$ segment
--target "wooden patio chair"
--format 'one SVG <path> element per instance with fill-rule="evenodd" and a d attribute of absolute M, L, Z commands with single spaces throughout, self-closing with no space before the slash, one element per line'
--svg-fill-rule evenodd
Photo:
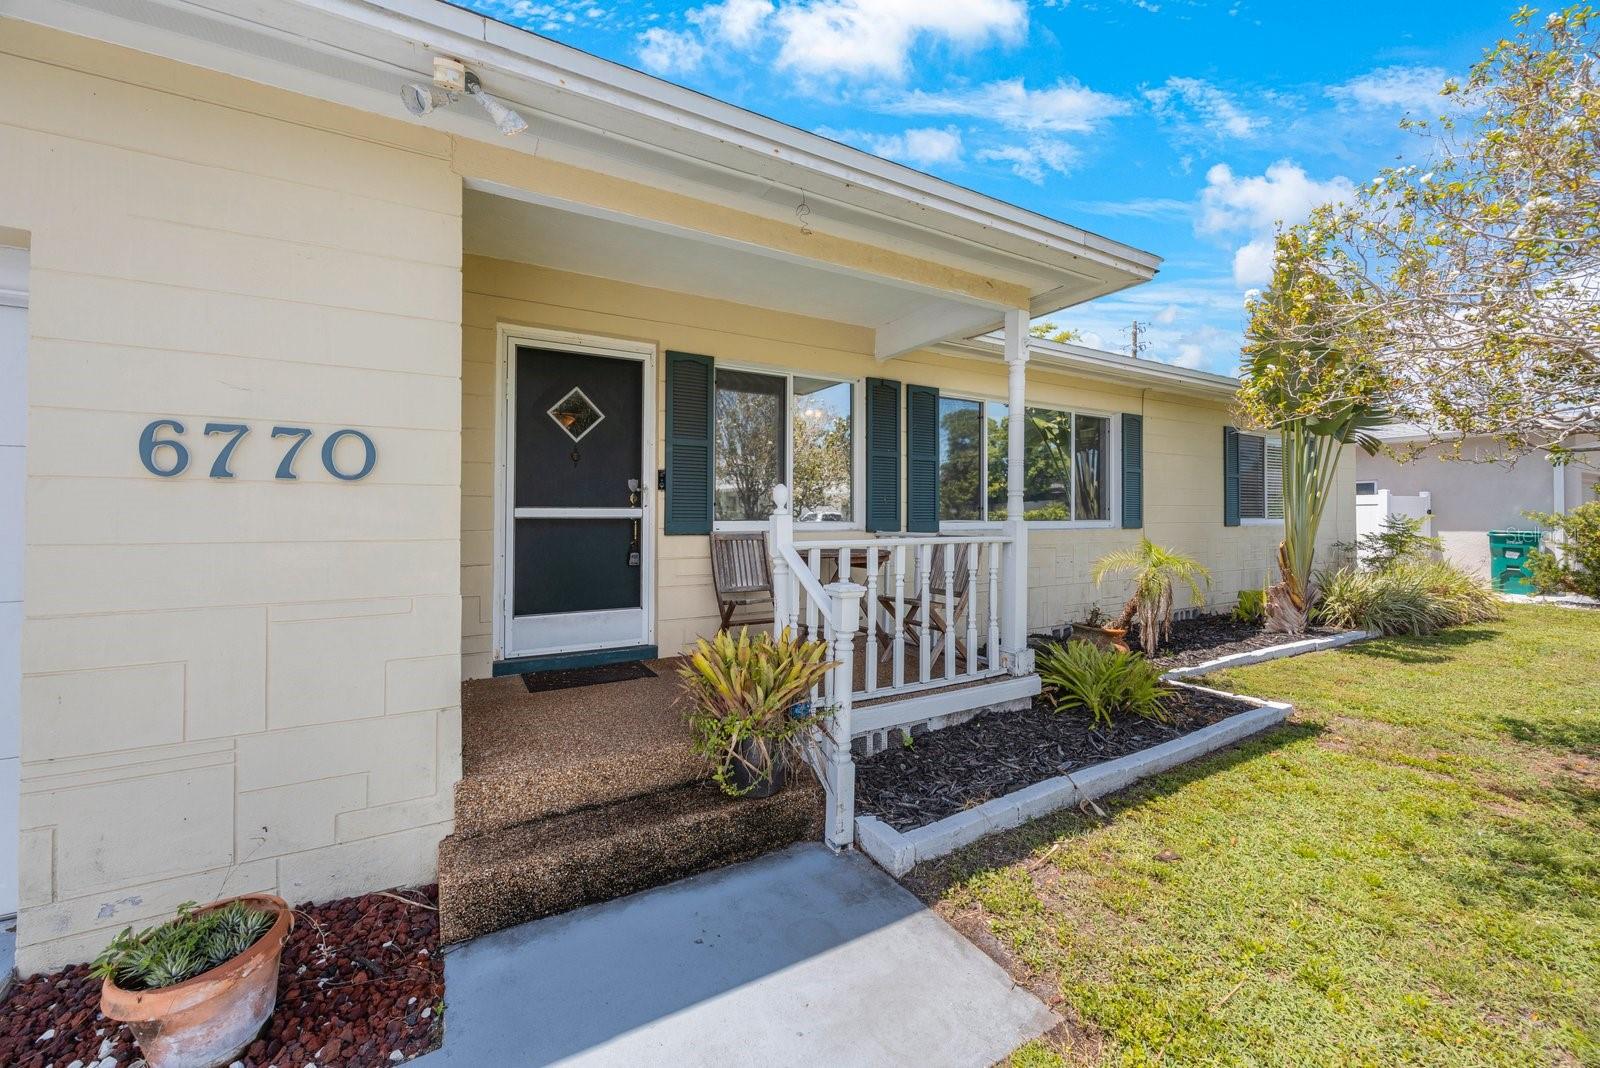
<path fill-rule="evenodd" d="M 773 603 L 773 586 L 765 531 L 712 533 L 710 540 L 712 576 L 721 618 L 719 630 L 726 630 L 732 625 L 734 612 L 742 606 Z M 741 620 L 740 625 L 771 624 L 773 619 L 769 618 Z"/>
<path fill-rule="evenodd" d="M 953 628 L 960 625 L 970 594 L 970 578 L 967 556 L 974 546 L 962 545 L 935 545 L 930 556 L 929 628 L 936 636 L 930 656 L 936 660 Z M 904 601 L 905 611 L 904 622 L 906 649 L 915 648 L 920 640 L 920 579 L 914 567 L 908 570 Z M 884 562 L 884 580 L 880 582 L 879 605 L 886 617 L 885 630 L 891 638 L 880 655 L 880 661 L 888 661 L 893 655 L 892 630 L 895 608 L 890 559 Z M 945 584 L 944 553 L 954 550 L 952 585 L 954 619 L 945 619 Z M 965 639 L 956 632 L 956 651 L 959 658 L 966 658 Z"/>

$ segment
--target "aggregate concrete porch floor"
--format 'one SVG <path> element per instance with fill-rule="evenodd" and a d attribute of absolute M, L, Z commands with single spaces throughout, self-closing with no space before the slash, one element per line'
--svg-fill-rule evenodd
<path fill-rule="evenodd" d="M 470 834 L 544 816 L 609 803 L 696 781 L 706 776 L 705 766 L 692 750 L 679 693 L 677 660 L 646 661 L 657 677 L 530 693 L 519 675 L 469 681 L 463 685 L 463 776 L 457 790 L 457 830 Z"/>
<path fill-rule="evenodd" d="M 490 1065 L 628 1066 L 823 1065 L 845 1068 L 986 1068 L 1058 1022 L 1035 996 L 1015 986 L 1003 970 L 865 858 L 806 844 L 650 891 L 481 937 L 450 952 L 446 959 L 446 1039 L 441 1049 L 414 1062 L 424 1068 Z"/>

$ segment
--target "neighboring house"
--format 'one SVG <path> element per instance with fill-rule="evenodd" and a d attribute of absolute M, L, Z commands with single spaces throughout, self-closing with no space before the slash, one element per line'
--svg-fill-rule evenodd
<path fill-rule="evenodd" d="M 1281 528 L 1275 443 L 1229 428 L 1233 379 L 1026 337 L 1030 320 L 1152 279 L 1158 258 L 433 0 L 154 0 L 139 4 L 21 0 L 0 21 L 0 245 L 5 245 L 1 494 L 0 728 L 20 716 L 20 787 L 0 779 L 0 833 L 15 823 L 17 899 L 23 972 L 92 957 L 112 930 L 157 919 L 179 902 L 253 888 L 314 900 L 434 877 L 462 769 L 462 682 L 543 665 L 670 654 L 717 626 L 707 536 L 714 530 L 770 530 L 783 618 L 814 619 L 830 640 L 894 644 L 893 620 L 870 610 L 854 637 L 841 627 L 859 585 L 821 589 L 842 556 L 857 583 L 895 583 L 914 601 L 937 534 L 974 581 L 962 653 L 884 680 L 854 726 L 879 730 L 1018 699 L 1037 690 L 1026 635 L 1126 596 L 1089 580 L 1093 560 L 1144 535 L 1197 556 L 1214 572 L 1207 604 L 1221 609 L 1269 576 Z M 401 85 L 430 81 L 436 56 L 457 59 L 532 126 L 509 139 L 467 98 L 416 119 L 401 106 Z M 828 768 L 832 841 L 849 841 L 849 751 Z M 1352 464 L 1323 540 L 1353 537 Z M 796 487 L 790 514 L 767 515 L 778 483 Z"/>
<path fill-rule="evenodd" d="M 1428 531 L 1442 540 L 1444 557 L 1486 578 L 1490 575 L 1489 530 L 1534 530 L 1540 527 L 1526 512 L 1563 513 L 1595 499 L 1600 482 L 1600 438 L 1577 438 L 1569 463 L 1553 466 L 1547 453 L 1536 451 L 1513 460 L 1491 439 L 1470 438 L 1457 451 L 1454 442 L 1429 445 L 1427 436 L 1414 427 L 1401 426 L 1378 435 L 1390 448 L 1375 456 L 1355 450 L 1356 486 L 1361 533 L 1376 529 L 1386 514 L 1395 513 L 1426 518 Z"/>

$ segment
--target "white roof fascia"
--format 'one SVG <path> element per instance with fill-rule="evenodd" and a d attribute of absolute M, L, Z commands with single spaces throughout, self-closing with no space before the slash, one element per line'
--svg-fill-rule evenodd
<path fill-rule="evenodd" d="M 1079 256 L 1147 278 L 1153 277 L 1161 257 L 850 147 L 507 24 L 454 7 L 443 0 L 297 0 L 303 4 L 409 37 L 426 28 L 430 45 L 448 52 L 447 43 L 461 46 L 457 57 L 545 83 L 564 92 L 589 97 L 746 150 L 760 159 L 797 165 L 818 175 L 833 178 L 860 191 L 880 193 L 924 213 L 931 210 L 1037 246 L 1040 250 Z M 925 219 L 923 225 L 944 229 Z"/>
<path fill-rule="evenodd" d="M 1029 362 L 1044 368 L 1066 371 L 1143 388 L 1156 388 L 1218 400 L 1229 400 L 1235 395 L 1240 384 L 1236 378 L 1087 347 L 1033 338 L 1029 344 Z M 999 341 L 989 338 L 975 338 L 965 341 L 948 343 L 935 347 L 932 351 L 967 358 L 1003 361 L 1003 346 Z"/>

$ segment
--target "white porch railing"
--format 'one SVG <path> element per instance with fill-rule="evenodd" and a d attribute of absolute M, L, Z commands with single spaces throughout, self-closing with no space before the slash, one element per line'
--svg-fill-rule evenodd
<path fill-rule="evenodd" d="M 857 699 L 894 697 L 1029 671 L 1027 656 L 1003 655 L 1008 607 L 1017 616 L 1010 599 L 1027 594 L 1007 582 L 1015 540 L 1011 533 L 828 538 L 795 542 L 788 488 L 776 486 L 768 539 L 774 594 L 774 628 L 825 639 L 838 665 L 812 696 L 818 706 L 833 709 L 832 723 L 821 739 L 819 768 L 828 796 L 828 842 L 838 848 L 852 842 L 854 816 L 853 705 Z M 859 633 L 861 664 L 856 662 Z"/>

